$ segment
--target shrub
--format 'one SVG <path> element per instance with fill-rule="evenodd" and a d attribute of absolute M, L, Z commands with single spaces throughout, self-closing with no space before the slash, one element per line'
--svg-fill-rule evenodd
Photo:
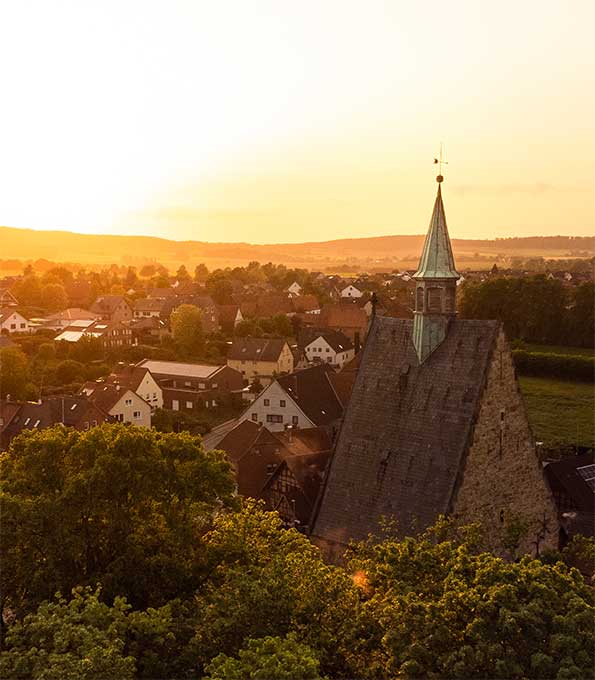
<path fill-rule="evenodd" d="M 595 378 L 595 357 L 555 354 L 551 353 L 529 352 L 522 350 L 512 350 L 516 370 L 521 374 L 542 377 L 552 377 L 593 382 Z"/>

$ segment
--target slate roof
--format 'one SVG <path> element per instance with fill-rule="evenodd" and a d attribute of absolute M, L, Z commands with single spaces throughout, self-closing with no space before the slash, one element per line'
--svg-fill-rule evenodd
<path fill-rule="evenodd" d="M 102 295 L 95 300 L 91 308 L 92 312 L 96 310 L 100 313 L 112 313 L 123 303 L 127 304 L 125 299 L 123 296 L 113 295 Z"/>
<path fill-rule="evenodd" d="M 103 411 L 108 412 L 129 392 L 134 392 L 130 388 L 116 384 L 101 382 L 88 381 L 81 389 L 81 394 L 86 395 L 89 400 Z M 141 399 L 140 395 L 136 395 Z"/>
<path fill-rule="evenodd" d="M 434 522 L 437 516 L 448 511 L 456 480 L 464 458 L 472 426 L 476 417 L 491 355 L 500 326 L 496 321 L 453 319 L 445 340 L 421 366 L 412 343 L 413 321 L 377 316 L 368 337 L 361 363 L 319 504 L 312 534 L 316 538 L 345 545 L 350 539 L 362 539 L 377 529 L 380 516 L 394 517 L 403 533 L 424 528 Z"/>
<path fill-rule="evenodd" d="M 119 366 L 116 371 L 105 378 L 105 382 L 116 385 L 120 385 L 136 392 L 147 374 L 150 373 L 149 369 L 145 367 L 134 365 L 126 365 L 124 366 Z"/>
<path fill-rule="evenodd" d="M 277 381 L 310 420 L 317 426 L 328 425 L 343 416 L 343 407 L 332 384 L 329 376 L 335 373 L 328 364 L 321 364 L 306 369 L 295 371 L 290 374 L 278 377 Z"/>
<path fill-rule="evenodd" d="M 242 360 L 272 362 L 277 362 L 286 344 L 286 340 L 282 338 L 274 338 L 270 339 L 262 338 L 235 338 L 228 352 L 228 359 L 235 360 Z"/>
<path fill-rule="evenodd" d="M 164 309 L 165 304 L 164 300 L 159 298 L 144 298 L 138 299 L 134 302 L 134 310 L 138 312 L 145 311 L 153 311 L 160 312 Z"/>
<path fill-rule="evenodd" d="M 5 426 L 2 432 L 5 441 L 9 441 L 26 429 L 44 429 L 63 422 L 67 426 L 78 426 L 85 418 L 90 421 L 97 419 L 98 415 L 109 420 L 108 414 L 84 396 L 75 396 L 53 397 L 45 398 L 41 403 L 33 402 L 2 402 L 2 414 L 5 420 Z"/>

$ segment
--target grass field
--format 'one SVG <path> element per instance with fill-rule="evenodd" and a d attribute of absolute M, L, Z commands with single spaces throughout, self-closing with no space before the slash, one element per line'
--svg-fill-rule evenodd
<path fill-rule="evenodd" d="M 533 377 L 519 377 L 521 389 L 535 437 L 539 441 L 543 441 L 546 447 L 562 444 L 576 444 L 584 446 L 595 446 L 595 386 L 591 384 Z"/>
<path fill-rule="evenodd" d="M 585 356 L 592 357 L 594 353 L 594 349 L 575 347 L 547 345 L 531 344 L 524 344 L 522 349 L 529 352 L 537 352 L 544 353 L 561 354 L 577 356 Z"/>

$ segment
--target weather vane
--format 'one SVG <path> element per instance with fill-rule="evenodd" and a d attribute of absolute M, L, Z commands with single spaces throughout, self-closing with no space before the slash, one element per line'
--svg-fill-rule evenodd
<path fill-rule="evenodd" d="M 443 161 L 442 144 L 441 142 L 440 147 L 440 151 L 439 158 L 434 158 L 434 164 L 439 164 L 439 174 L 436 179 L 438 183 L 442 182 L 444 178 L 442 174 L 442 166 L 448 164 L 448 162 L 444 160 Z"/>

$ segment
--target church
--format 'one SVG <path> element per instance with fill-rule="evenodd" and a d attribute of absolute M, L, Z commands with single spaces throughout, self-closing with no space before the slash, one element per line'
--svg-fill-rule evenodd
<path fill-rule="evenodd" d="M 415 274 L 415 311 L 413 320 L 373 316 L 356 380 L 313 519 L 311 537 L 331 560 L 343 553 L 350 540 L 361 540 L 378 531 L 381 518 L 394 519 L 400 535 L 412 535 L 433 524 L 440 515 L 452 516 L 462 524 L 481 522 L 487 547 L 501 553 L 503 531 L 509 522 L 521 518 L 528 526 L 518 551 L 532 554 L 558 545 L 559 521 L 556 507 L 535 449 L 535 444 L 517 381 L 509 344 L 499 321 L 458 319 L 456 313 L 457 273 L 448 232 L 442 196 L 442 175 L 437 175 L 438 190 L 418 269 Z"/>

